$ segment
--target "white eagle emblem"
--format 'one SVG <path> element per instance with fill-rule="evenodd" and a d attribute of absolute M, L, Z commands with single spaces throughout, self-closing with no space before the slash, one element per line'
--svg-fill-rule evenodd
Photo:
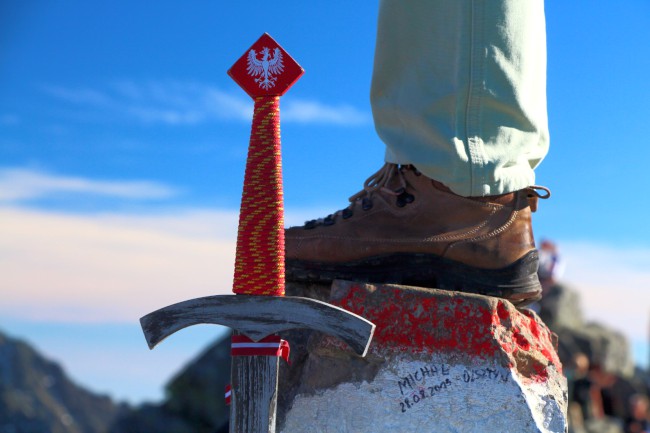
<path fill-rule="evenodd" d="M 282 73 L 284 68 L 282 54 L 281 50 L 276 47 L 272 56 L 269 48 L 265 47 L 261 50 L 262 60 L 257 59 L 257 54 L 255 50 L 251 49 L 248 54 L 248 63 L 247 70 L 249 75 L 253 77 L 260 77 L 255 79 L 255 82 L 259 84 L 260 87 L 266 90 L 272 87 L 274 87 L 277 79 L 274 75 L 278 75 Z"/>

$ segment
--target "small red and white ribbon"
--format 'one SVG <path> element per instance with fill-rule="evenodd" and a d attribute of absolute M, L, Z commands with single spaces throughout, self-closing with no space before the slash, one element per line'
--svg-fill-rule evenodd
<path fill-rule="evenodd" d="M 289 362 L 290 347 L 288 342 L 282 339 L 277 335 L 272 335 L 264 338 L 260 341 L 256 342 L 243 335 L 233 335 L 231 342 L 231 356 L 281 356 L 288 364 Z"/>
<path fill-rule="evenodd" d="M 232 392 L 230 383 L 229 384 L 225 386 L 225 401 L 226 405 L 230 405 L 231 403 Z"/>

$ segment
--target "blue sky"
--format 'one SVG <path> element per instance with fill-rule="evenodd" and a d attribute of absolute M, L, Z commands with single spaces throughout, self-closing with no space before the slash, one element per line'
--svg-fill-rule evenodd
<path fill-rule="evenodd" d="M 283 98 L 281 110 L 287 222 L 296 223 L 340 209 L 382 163 L 383 146 L 374 133 L 368 100 L 376 26 L 377 2 L 210 2 L 42 1 L 0 2 L 0 294 L 0 329 L 29 340 L 63 364 L 81 384 L 132 401 L 159 398 L 164 379 L 202 349 L 219 328 L 188 330 L 149 353 L 136 320 L 151 310 L 188 298 L 230 292 L 236 223 L 253 104 L 225 72 L 264 31 L 273 35 L 307 72 Z M 558 1 L 547 1 L 549 123 L 551 130 L 551 151 L 537 171 L 537 182 L 553 190 L 552 200 L 542 202 L 534 221 L 536 236 L 558 240 L 566 263 L 566 281 L 581 292 L 586 316 L 619 329 L 632 339 L 638 362 L 647 364 L 650 305 L 650 232 L 645 224 L 650 207 L 642 192 L 648 184 L 650 87 L 650 4 L 646 0 Z"/>

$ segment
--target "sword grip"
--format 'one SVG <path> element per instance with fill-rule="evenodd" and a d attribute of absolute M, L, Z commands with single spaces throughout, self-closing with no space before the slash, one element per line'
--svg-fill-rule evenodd
<path fill-rule="evenodd" d="M 237 294 L 277 296 L 283 296 L 285 291 L 284 214 L 279 106 L 279 96 L 259 96 L 254 98 L 254 113 L 246 166 L 239 221 L 235 265 L 233 292 Z"/>

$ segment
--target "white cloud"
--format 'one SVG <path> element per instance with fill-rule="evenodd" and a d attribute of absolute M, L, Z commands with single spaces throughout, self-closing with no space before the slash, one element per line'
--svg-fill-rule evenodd
<path fill-rule="evenodd" d="M 109 86 L 102 90 L 83 88 L 69 88 L 58 86 L 48 86 L 43 89 L 56 98 L 89 109 L 99 110 L 119 118 L 125 115 L 140 122 L 174 125 L 190 125 L 219 120 L 238 120 L 250 122 L 253 112 L 253 101 L 241 91 L 237 93 L 226 92 L 212 85 L 194 82 L 154 81 L 139 83 L 128 81 L 122 81 Z M 282 120 L 287 122 L 333 124 L 350 126 L 368 123 L 370 119 L 368 114 L 348 105 L 329 105 L 316 101 L 291 99 L 282 107 L 281 114 Z"/>
<path fill-rule="evenodd" d="M 0 314 L 41 321 L 94 322 L 133 322 L 146 313 L 166 305 L 195 297 L 231 293 L 237 216 L 233 213 L 201 211 L 155 216 L 103 215 L 80 216 L 34 211 L 17 208 L 0 208 L 0 292 L 3 298 L 0 304 Z"/>
<path fill-rule="evenodd" d="M 59 86 L 51 86 L 49 85 L 42 88 L 52 96 L 67 102 L 75 104 L 91 105 L 96 106 L 105 106 L 109 105 L 113 102 L 109 96 L 95 89 L 83 88 L 70 88 Z"/>
<path fill-rule="evenodd" d="M 171 197 L 177 194 L 176 190 L 163 184 L 147 181 L 98 181 L 85 178 L 50 174 L 43 171 L 20 168 L 5 168 L 0 170 L 0 203 L 42 198 L 53 194 L 68 193 L 97 195 L 131 199 L 162 199 Z"/>
<path fill-rule="evenodd" d="M 650 248 L 628 247 L 618 247 L 592 243 L 559 242 L 560 251 L 565 261 L 566 269 L 563 280 L 580 292 L 585 316 L 589 320 L 596 320 L 622 332 L 635 341 L 649 341 L 648 330 L 650 326 Z"/>
<path fill-rule="evenodd" d="M 126 112 L 145 123 L 161 123 L 173 125 L 194 124 L 220 119 L 251 120 L 253 111 L 253 102 L 245 95 L 235 96 L 222 91 L 215 87 L 198 83 L 160 82 L 151 82 L 141 85 L 131 82 L 123 82 L 115 85 L 117 92 L 117 98 L 124 107 Z"/>
<path fill-rule="evenodd" d="M 368 114 L 360 111 L 353 107 L 348 105 L 330 106 L 315 101 L 297 100 L 290 100 L 281 111 L 281 117 L 283 121 L 293 121 L 303 123 L 322 123 L 344 125 L 353 125 L 366 124 L 370 122 Z"/>
<path fill-rule="evenodd" d="M 18 207 L 0 207 L 0 294 L 0 316 L 12 316 L 26 320 L 74 322 L 135 322 L 141 316 L 160 307 L 194 297 L 231 293 L 238 215 L 237 211 L 226 211 L 193 209 L 152 215 L 117 213 L 78 215 L 25 209 Z M 302 216 L 288 216 L 287 221 L 302 221 Z"/>

